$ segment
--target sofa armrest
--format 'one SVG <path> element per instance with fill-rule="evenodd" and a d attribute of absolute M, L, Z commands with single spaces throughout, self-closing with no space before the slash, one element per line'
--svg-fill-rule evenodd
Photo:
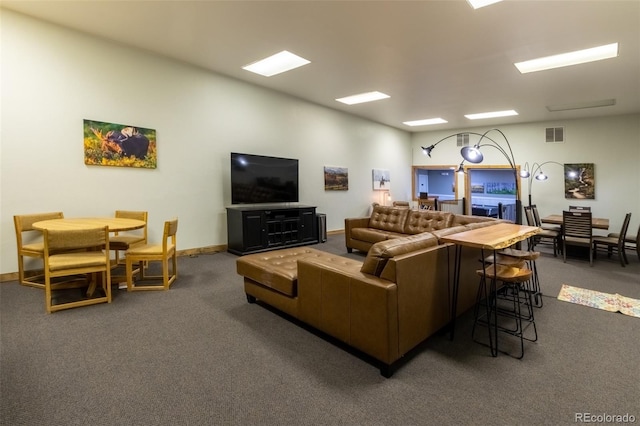
<path fill-rule="evenodd" d="M 390 279 L 393 274 L 397 286 L 398 308 L 399 352 L 403 355 L 447 324 L 450 320 L 451 302 L 450 294 L 453 271 L 453 259 L 455 246 L 451 244 L 444 244 L 400 255 L 390 259 L 381 277 Z"/>
<path fill-rule="evenodd" d="M 312 326 L 364 352 L 385 363 L 389 364 L 398 359 L 398 322 L 396 285 L 392 282 L 367 274 L 361 273 L 359 268 L 333 261 L 309 258 L 298 261 L 298 285 L 299 319 Z"/>
<path fill-rule="evenodd" d="M 359 249 L 360 245 L 354 242 L 352 234 L 352 230 L 356 228 L 368 228 L 369 224 L 369 217 L 363 217 L 361 218 L 345 218 L 345 232 L 344 230 L 345 238 L 345 244 L 349 252 L 354 248 Z"/>
<path fill-rule="evenodd" d="M 363 217 L 359 218 L 345 218 L 345 234 L 348 234 L 354 228 L 367 228 L 369 225 L 369 217 Z"/>

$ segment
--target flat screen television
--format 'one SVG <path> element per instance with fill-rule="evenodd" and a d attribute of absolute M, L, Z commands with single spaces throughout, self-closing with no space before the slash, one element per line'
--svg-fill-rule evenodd
<path fill-rule="evenodd" d="M 298 185 L 299 172 L 297 159 L 282 158 L 248 154 L 236 153 L 231 152 L 231 182 L 232 204 L 250 204 L 299 202 Z"/>

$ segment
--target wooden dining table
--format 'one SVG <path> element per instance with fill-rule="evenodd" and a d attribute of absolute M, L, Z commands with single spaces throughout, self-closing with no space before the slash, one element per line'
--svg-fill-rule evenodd
<path fill-rule="evenodd" d="M 33 228 L 39 230 L 54 230 L 58 231 L 63 230 L 75 230 L 88 229 L 107 226 L 109 232 L 117 232 L 133 230 L 142 228 L 146 225 L 144 221 L 135 219 L 110 217 L 89 217 L 87 218 L 67 218 L 53 219 L 36 222 L 33 224 Z"/>
<path fill-rule="evenodd" d="M 558 215 L 559 214 L 553 214 L 540 219 L 542 223 L 561 225 L 563 224 L 563 218 L 562 214 Z M 592 227 L 596 229 L 602 229 L 606 230 L 609 229 L 609 219 L 605 218 L 600 218 L 592 217 Z"/>
<path fill-rule="evenodd" d="M 89 229 L 107 226 L 109 232 L 119 232 L 140 229 L 147 225 L 144 221 L 135 219 L 110 217 L 88 217 L 86 218 L 67 218 L 53 219 L 35 222 L 33 228 L 41 231 L 48 230 L 62 231 L 67 230 L 78 230 Z M 95 289 L 96 283 L 93 283 L 86 294 L 91 295 Z M 121 279 L 120 275 L 112 276 L 111 282 L 114 283 L 114 278 Z"/>

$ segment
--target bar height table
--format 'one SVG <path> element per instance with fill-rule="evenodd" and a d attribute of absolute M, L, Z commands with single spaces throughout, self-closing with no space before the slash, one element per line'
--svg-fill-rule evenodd
<path fill-rule="evenodd" d="M 450 311 L 450 340 L 454 338 L 455 323 L 457 315 L 457 307 L 460 273 L 461 253 L 462 247 L 480 248 L 482 250 L 493 250 L 495 256 L 497 250 L 507 248 L 540 232 L 540 228 L 531 226 L 520 225 L 509 223 L 499 223 L 499 224 L 488 226 L 441 237 L 442 241 L 455 244 L 454 270 L 452 299 Z"/>

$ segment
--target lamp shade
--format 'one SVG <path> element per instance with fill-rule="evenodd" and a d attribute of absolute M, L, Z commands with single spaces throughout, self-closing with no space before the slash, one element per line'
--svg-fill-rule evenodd
<path fill-rule="evenodd" d="M 471 147 L 467 146 L 461 149 L 461 155 L 465 160 L 475 164 L 483 162 L 483 155 L 479 149 L 475 146 Z"/>
<path fill-rule="evenodd" d="M 520 177 L 523 178 L 528 178 L 530 176 L 530 172 L 529 171 L 525 169 L 520 171 Z"/>
<path fill-rule="evenodd" d="M 433 145 L 431 145 L 427 147 L 421 147 L 423 152 L 423 154 L 428 155 L 430 158 L 431 156 L 431 152 L 434 147 L 436 147 Z"/>
<path fill-rule="evenodd" d="M 545 175 L 541 170 L 540 173 L 535 176 L 535 179 L 539 181 L 543 181 L 548 179 L 548 177 L 549 176 Z"/>

